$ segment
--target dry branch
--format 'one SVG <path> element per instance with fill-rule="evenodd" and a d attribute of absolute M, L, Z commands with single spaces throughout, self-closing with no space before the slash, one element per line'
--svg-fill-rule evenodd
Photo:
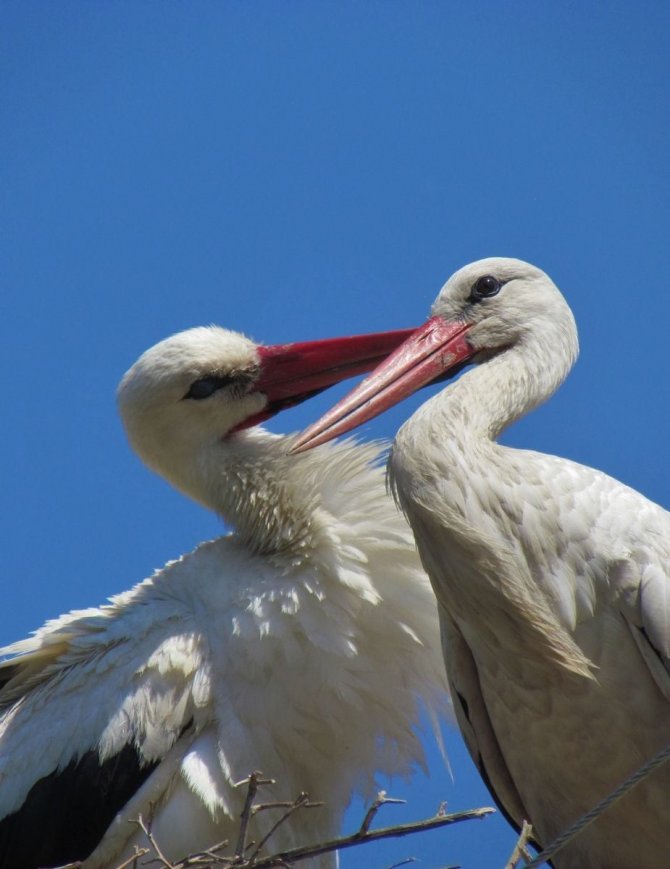
<path fill-rule="evenodd" d="M 532 835 L 532 825 L 524 820 L 520 834 L 513 851 L 504 869 L 515 869 L 522 857 L 527 863 L 531 860 L 532 856 L 526 847 Z"/>
<path fill-rule="evenodd" d="M 283 801 L 254 804 L 259 788 L 275 782 L 261 777 L 261 773 L 255 772 L 239 784 L 247 784 L 247 792 L 240 818 L 239 834 L 232 854 L 221 853 L 230 843 L 226 841 L 176 861 L 170 861 L 162 851 L 151 829 L 151 820 L 146 821 L 140 816 L 137 821 L 148 840 L 150 848 L 137 848 L 134 856 L 115 869 L 139 869 L 143 866 L 157 865 L 164 869 L 252 869 L 287 869 L 305 860 L 348 848 L 389 838 L 398 838 L 468 820 L 484 817 L 495 810 L 487 807 L 447 814 L 443 802 L 433 817 L 421 821 L 370 830 L 371 825 L 382 806 L 389 804 L 400 804 L 406 801 L 392 798 L 381 791 L 366 813 L 357 831 L 349 835 L 307 846 L 301 846 L 264 856 L 260 852 L 271 840 L 272 836 L 295 812 L 324 805 L 310 801 L 308 794 L 302 793 L 292 802 Z M 249 821 L 256 813 L 274 808 L 286 809 L 259 842 L 248 841 Z M 413 861 L 411 857 L 394 865 L 398 867 Z M 457 867 L 443 867 L 443 869 L 457 869 Z M 505 869 L 514 869 L 510 863 Z"/>
<path fill-rule="evenodd" d="M 388 827 L 377 830 L 363 832 L 359 829 L 356 833 L 313 846 L 298 847 L 255 862 L 249 865 L 256 869 L 274 869 L 274 867 L 301 861 L 308 858 L 388 838 L 396 838 L 446 826 L 463 821 L 484 817 L 494 812 L 494 808 L 485 807 L 451 814 L 438 814 L 426 820 Z M 445 869 L 456 869 L 456 867 L 445 867 Z"/>

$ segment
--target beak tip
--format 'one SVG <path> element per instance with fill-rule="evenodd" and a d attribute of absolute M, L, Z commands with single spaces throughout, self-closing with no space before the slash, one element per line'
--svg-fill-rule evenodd
<path fill-rule="evenodd" d="M 331 440 L 337 436 L 337 431 L 331 432 L 328 430 L 324 431 L 320 426 L 311 426 L 299 433 L 290 446 L 288 452 L 289 456 L 307 452 Z"/>
<path fill-rule="evenodd" d="M 309 443 L 309 439 L 305 437 L 305 432 L 302 432 L 298 437 L 293 440 L 287 451 L 287 455 L 292 456 L 306 451 L 310 449 L 312 445 Z"/>

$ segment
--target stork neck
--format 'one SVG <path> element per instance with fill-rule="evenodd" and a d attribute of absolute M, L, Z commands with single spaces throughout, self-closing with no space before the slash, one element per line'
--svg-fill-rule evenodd
<path fill-rule="evenodd" d="M 274 435 L 260 428 L 254 428 L 234 435 L 218 443 L 198 464 L 196 485 L 189 493 L 206 506 L 218 513 L 252 551 L 265 554 L 302 548 L 313 529 L 312 502 L 314 495 L 301 479 L 301 463 L 288 456 L 286 438 Z"/>
<path fill-rule="evenodd" d="M 550 397 L 567 376 L 576 356 L 576 346 L 572 347 L 563 340 L 551 346 L 551 342 L 528 339 L 519 342 L 466 372 L 456 383 L 444 390 L 429 403 L 429 413 L 442 432 L 442 438 L 461 441 L 463 436 L 478 439 L 495 440 L 504 429 Z"/>
<path fill-rule="evenodd" d="M 421 407 L 403 427 L 396 438 L 390 464 L 391 484 L 415 532 L 421 556 L 442 601 L 449 601 L 449 609 L 487 638 L 491 649 L 498 648 L 501 641 L 525 656 L 531 648 L 538 659 L 547 659 L 580 676 L 590 676 L 589 664 L 570 636 L 561 627 L 550 602 L 539 592 L 529 565 L 514 549 L 515 529 L 509 510 L 524 502 L 514 490 L 520 474 L 509 451 L 492 443 L 504 428 L 550 396 L 567 374 L 576 353 L 564 342 L 552 347 L 516 345 L 479 365 Z M 504 618 L 481 618 L 484 613 L 504 613 Z"/>

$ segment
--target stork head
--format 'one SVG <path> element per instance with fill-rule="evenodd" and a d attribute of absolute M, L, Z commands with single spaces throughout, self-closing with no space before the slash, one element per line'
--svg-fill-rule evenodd
<path fill-rule="evenodd" d="M 121 417 L 132 446 L 148 466 L 200 500 L 197 479 L 209 466 L 208 460 L 233 433 L 256 424 L 346 378 L 370 370 L 410 334 L 411 330 L 270 346 L 259 345 L 242 335 L 216 326 L 191 329 L 168 338 L 146 351 L 122 378 L 117 395 Z"/>
<path fill-rule="evenodd" d="M 432 307 L 431 317 L 383 362 L 355 389 L 319 420 L 299 436 L 293 447 L 294 451 L 304 450 L 325 442 L 371 419 L 423 386 L 455 374 L 468 364 L 484 362 L 514 348 L 547 363 L 541 373 L 545 382 L 539 391 L 551 392 L 563 378 L 576 358 L 578 348 L 576 327 L 571 311 L 558 289 L 544 272 L 524 261 L 508 258 L 487 258 L 465 266 L 451 276 L 438 295 Z"/>
<path fill-rule="evenodd" d="M 522 341 L 533 340 L 555 326 L 565 333 L 566 338 L 576 339 L 576 329 L 573 316 L 562 295 L 548 276 L 535 266 L 517 259 L 496 257 L 485 259 L 466 265 L 451 276 L 441 289 L 431 309 L 431 315 L 447 323 L 461 323 L 469 345 L 475 351 L 481 351 L 488 356 Z"/>

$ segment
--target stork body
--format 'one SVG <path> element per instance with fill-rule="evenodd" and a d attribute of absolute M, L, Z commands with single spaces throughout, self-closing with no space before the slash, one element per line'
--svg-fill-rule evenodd
<path fill-rule="evenodd" d="M 433 318 L 298 442 L 323 441 L 334 431 L 348 430 L 435 377 L 469 360 L 479 364 L 422 406 L 398 432 L 388 466 L 392 485 L 413 529 L 422 560 L 438 597 L 447 668 L 459 725 L 469 749 L 487 783 L 515 824 L 530 819 L 538 841 L 546 845 L 670 742 L 670 514 L 635 491 L 600 472 L 560 458 L 500 446 L 495 439 L 506 426 L 548 397 L 564 379 L 578 353 L 573 316 L 559 292 L 543 272 L 517 260 L 489 259 L 463 268 L 448 281 L 434 304 Z M 662 869 L 670 860 L 670 766 L 666 764 L 612 807 L 554 857 L 557 868 Z"/>
<path fill-rule="evenodd" d="M 225 330 L 197 330 L 169 340 L 146 354 L 125 377 L 118 398 L 131 442 L 146 462 L 183 490 L 222 515 L 235 529 L 233 534 L 205 543 L 101 608 L 74 612 L 48 623 L 30 639 L 4 649 L 14 656 L 0 666 L 0 868 L 35 869 L 82 859 L 85 869 L 113 869 L 148 842 L 133 820 L 152 816 L 152 831 L 163 852 L 173 861 L 235 836 L 246 788 L 234 786 L 256 768 L 277 781 L 267 798 L 292 800 L 303 789 L 327 806 L 297 814 L 272 837 L 277 849 L 334 836 L 353 793 L 371 794 L 376 773 L 407 775 L 423 756 L 417 732 L 420 697 L 434 714 L 444 712 L 446 698 L 434 597 L 416 556 L 410 531 L 386 493 L 377 448 L 342 443 L 308 456 L 287 457 L 287 439 L 242 424 L 268 414 L 270 387 L 259 393 L 264 361 L 254 344 Z M 252 824 L 257 839 L 277 818 L 263 812 Z M 313 865 L 330 866 L 330 857 Z"/>

